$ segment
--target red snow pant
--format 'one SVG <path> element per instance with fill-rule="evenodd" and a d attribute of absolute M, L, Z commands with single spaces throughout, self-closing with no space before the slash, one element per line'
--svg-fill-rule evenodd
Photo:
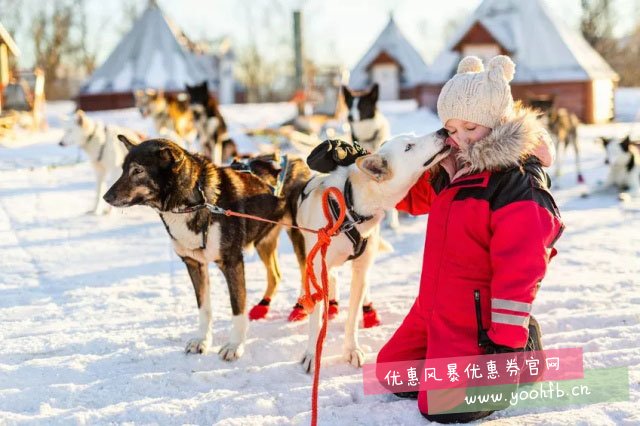
<path fill-rule="evenodd" d="M 377 363 L 381 363 L 479 355 L 484 353 L 478 345 L 478 330 L 475 322 L 459 322 L 454 318 L 444 318 L 435 311 L 429 312 L 421 308 L 419 297 L 417 298 L 409 313 L 393 336 L 381 349 L 377 358 Z M 452 421 L 459 422 L 475 420 L 490 415 L 492 411 L 435 415 L 428 415 L 428 408 L 427 391 L 420 391 L 418 395 L 418 407 L 422 414 L 430 420 L 448 423 Z M 438 411 L 442 411 L 456 407 L 463 403 L 466 392 L 464 387 L 457 387 L 444 392 L 440 391 L 437 406 Z M 377 374 L 379 382 L 384 384 L 384 376 L 387 372 L 379 368 Z M 464 380 L 464 372 L 459 369 L 460 380 Z"/>

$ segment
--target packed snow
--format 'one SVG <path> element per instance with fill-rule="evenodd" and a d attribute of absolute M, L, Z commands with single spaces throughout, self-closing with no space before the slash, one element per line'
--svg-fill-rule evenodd
<path fill-rule="evenodd" d="M 221 274 L 211 266 L 214 339 L 213 353 L 197 356 L 184 354 L 185 343 L 196 333 L 198 315 L 193 291 L 185 269 L 172 250 L 162 223 L 150 208 L 138 207 L 113 211 L 110 216 L 88 215 L 95 192 L 91 167 L 78 149 L 57 147 L 64 116 L 72 110 L 72 104 L 49 104 L 49 131 L 22 135 L 0 144 L 0 424 L 165 424 L 278 425 L 309 424 L 312 377 L 304 373 L 299 364 L 306 339 L 307 323 L 287 323 L 288 314 L 298 295 L 299 275 L 290 243 L 282 237 L 280 251 L 283 281 L 267 321 L 251 322 L 245 355 L 235 363 L 222 362 L 214 352 L 227 338 L 231 322 L 229 300 Z M 570 154 L 565 157 L 564 175 L 555 182 L 554 192 L 567 227 L 533 307 L 548 348 L 583 347 L 586 369 L 628 366 L 630 374 L 630 401 L 582 406 L 531 409 L 515 408 L 493 414 L 485 422 L 491 424 L 640 424 L 640 207 L 633 201 L 622 205 L 613 193 L 581 199 Z M 402 425 L 424 424 L 415 402 L 388 395 L 364 396 L 360 371 L 341 361 L 341 347 L 346 311 L 331 323 L 325 345 L 319 397 L 320 425 Z M 379 256 L 371 276 L 371 294 L 384 325 L 361 331 L 359 335 L 369 363 L 400 323 L 417 295 L 427 217 L 402 217 L 399 232 L 382 231 L 396 251 Z M 628 134 L 632 124 L 581 127 L 583 165 L 588 185 L 603 180 L 606 174 L 602 148 L 595 141 L 596 136 Z M 267 105 L 229 105 L 222 110 L 235 130 L 280 122 L 291 117 L 295 110 L 287 104 Z M 408 102 L 382 105 L 395 132 L 428 132 L 439 128 L 436 116 Z M 258 302 L 265 286 L 265 273 L 256 253 L 245 255 L 249 307 Z M 152 125 L 133 109 L 92 114 L 104 120 L 151 133 Z M 347 301 L 350 270 L 341 268 L 339 275 L 343 305 Z"/>

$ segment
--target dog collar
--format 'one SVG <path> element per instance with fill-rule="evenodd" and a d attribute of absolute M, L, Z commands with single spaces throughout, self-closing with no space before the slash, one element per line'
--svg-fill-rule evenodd
<path fill-rule="evenodd" d="M 346 179 L 343 191 L 347 212 L 345 219 L 339 230 L 347 236 L 354 246 L 354 253 L 348 257 L 349 261 L 357 258 L 362 255 L 367 246 L 368 238 L 363 238 L 355 225 L 363 223 L 373 218 L 373 216 L 364 216 L 358 213 L 354 210 L 353 203 L 352 185 L 349 179 Z M 329 198 L 329 207 L 334 220 L 337 220 L 340 210 L 339 203 L 332 198 Z"/>

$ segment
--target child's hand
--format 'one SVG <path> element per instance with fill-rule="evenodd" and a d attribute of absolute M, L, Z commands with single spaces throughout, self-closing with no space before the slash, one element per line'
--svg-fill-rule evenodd
<path fill-rule="evenodd" d="M 483 349 L 485 354 L 496 354 L 518 352 L 523 352 L 525 348 L 513 348 L 497 344 L 490 339 L 487 334 L 485 329 L 480 331 L 479 338 L 479 346 Z"/>
<path fill-rule="evenodd" d="M 487 343 L 486 341 L 482 346 L 486 354 L 500 354 L 504 353 L 523 352 L 525 348 L 513 348 L 501 345 L 495 343 L 489 339 Z"/>

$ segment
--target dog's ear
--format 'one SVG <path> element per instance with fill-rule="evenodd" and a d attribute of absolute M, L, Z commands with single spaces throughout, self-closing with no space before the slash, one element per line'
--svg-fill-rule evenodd
<path fill-rule="evenodd" d="M 342 87 L 342 91 L 346 102 L 348 103 L 352 98 L 353 100 L 353 95 L 349 88 L 347 86 L 343 85 Z"/>
<path fill-rule="evenodd" d="M 85 112 L 81 109 L 77 109 L 75 112 L 75 116 L 76 122 L 78 126 L 83 127 L 85 123 L 86 116 Z"/>
<path fill-rule="evenodd" d="M 628 152 L 630 144 L 630 137 L 628 136 L 621 142 L 621 146 L 625 152 Z"/>
<path fill-rule="evenodd" d="M 159 153 L 162 164 L 167 165 L 171 165 L 176 164 L 180 162 L 185 158 L 181 150 L 169 146 L 165 146 L 160 148 Z"/>
<path fill-rule="evenodd" d="M 599 138 L 603 144 L 604 147 L 606 148 L 609 143 L 611 142 L 611 138 L 601 137 Z"/>
<path fill-rule="evenodd" d="M 374 83 L 374 84 L 370 91 L 369 96 L 374 102 L 378 102 L 377 101 L 379 97 L 379 87 L 378 83 Z"/>
<path fill-rule="evenodd" d="M 356 165 L 360 170 L 375 181 L 380 182 L 390 179 L 392 176 L 392 172 L 386 159 L 382 156 L 378 154 L 371 154 L 369 155 L 363 156 L 356 159 Z"/>
<path fill-rule="evenodd" d="M 134 147 L 137 145 L 135 144 L 129 140 L 126 136 L 122 134 L 118 134 L 117 137 L 125 146 L 128 152 L 129 151 Z"/>

